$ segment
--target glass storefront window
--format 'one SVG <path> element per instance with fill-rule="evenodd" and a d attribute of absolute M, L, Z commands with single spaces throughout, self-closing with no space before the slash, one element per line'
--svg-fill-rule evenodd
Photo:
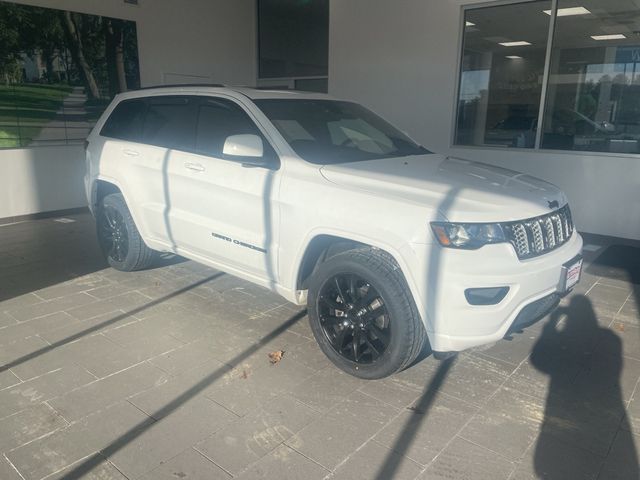
<path fill-rule="evenodd" d="M 640 153 L 640 9 L 636 3 L 625 0 L 558 0 L 559 13 L 556 23 L 549 74 L 549 85 L 547 90 L 541 147 L 551 149 L 624 153 Z M 567 11 L 578 12 L 572 15 L 562 15 Z"/>
<path fill-rule="evenodd" d="M 458 102 L 457 123 L 455 142 L 458 145 L 533 148 L 535 144 L 543 81 L 548 35 L 551 17 L 543 11 L 551 9 L 551 0 L 546 0 L 491 7 L 468 9 L 465 13 L 464 42 Z"/>

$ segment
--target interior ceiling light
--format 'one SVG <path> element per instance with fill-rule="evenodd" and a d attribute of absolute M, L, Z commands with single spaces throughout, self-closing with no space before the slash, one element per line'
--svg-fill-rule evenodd
<path fill-rule="evenodd" d="M 559 17 L 568 16 L 583 15 L 590 14 L 590 11 L 583 7 L 571 7 L 569 8 L 559 8 L 557 15 Z M 551 15 L 552 10 L 544 10 L 543 12 L 548 15 Z"/>
<path fill-rule="evenodd" d="M 624 39 L 628 38 L 625 35 L 621 34 L 611 34 L 609 35 L 593 35 L 590 37 L 594 40 L 600 41 L 607 40 L 615 40 Z"/>
<path fill-rule="evenodd" d="M 500 42 L 499 44 L 506 47 L 524 46 L 528 46 L 533 44 L 526 41 L 513 41 L 511 42 Z"/>
<path fill-rule="evenodd" d="M 466 21 L 465 24 L 465 26 L 469 27 L 470 26 L 475 26 L 475 23 L 469 22 L 471 21 Z"/>
<path fill-rule="evenodd" d="M 511 59 L 522 59 L 523 57 L 515 55 L 507 55 L 506 58 Z"/>

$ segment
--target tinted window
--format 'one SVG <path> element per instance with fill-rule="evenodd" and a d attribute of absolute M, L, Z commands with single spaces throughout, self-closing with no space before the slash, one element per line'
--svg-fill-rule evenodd
<path fill-rule="evenodd" d="M 220 99 L 214 100 L 205 100 L 198 110 L 198 123 L 196 139 L 196 152 L 216 157 L 221 157 L 225 140 L 228 136 L 242 134 L 253 134 L 262 136 L 258 128 L 243 110 L 233 102 Z M 266 152 L 268 144 L 263 138 Z"/>
<path fill-rule="evenodd" d="M 142 100 L 127 100 L 119 103 L 109 117 L 100 133 L 102 136 L 115 138 L 132 141 L 139 141 L 142 130 L 144 115 L 146 108 L 146 103 Z"/>
<path fill-rule="evenodd" d="M 194 99 L 190 97 L 180 96 L 172 97 L 155 97 L 148 100 L 149 104 L 145 118 L 143 132 L 143 143 L 169 148 L 183 150 L 193 150 L 195 123 L 195 112 Z"/>
<path fill-rule="evenodd" d="M 272 122 L 296 153 L 302 158 L 312 163 L 321 164 L 331 164 L 392 157 L 426 154 L 430 152 L 417 144 L 390 124 L 362 106 L 350 102 L 323 100 L 288 100 L 271 99 L 254 101 Z"/>

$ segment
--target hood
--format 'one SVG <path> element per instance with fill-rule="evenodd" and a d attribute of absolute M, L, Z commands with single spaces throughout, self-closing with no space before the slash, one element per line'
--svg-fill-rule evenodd
<path fill-rule="evenodd" d="M 500 222 L 520 220 L 548 213 L 567 203 L 565 195 L 555 186 L 537 178 L 514 171 L 477 162 L 434 154 L 365 161 L 323 166 L 320 171 L 326 180 L 342 186 L 367 192 L 379 196 L 389 196 L 429 207 L 447 220 L 454 222 Z"/>

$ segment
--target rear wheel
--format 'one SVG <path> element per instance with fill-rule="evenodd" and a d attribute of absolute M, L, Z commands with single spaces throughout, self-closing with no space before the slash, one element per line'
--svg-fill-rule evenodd
<path fill-rule="evenodd" d="M 357 377 L 368 379 L 384 378 L 408 366 L 419 354 L 426 340 L 426 333 L 404 278 L 397 265 L 389 255 L 379 250 L 366 248 L 344 252 L 330 258 L 319 266 L 311 279 L 308 298 L 308 310 L 312 330 L 321 349 L 334 364 L 346 372 Z"/>
<path fill-rule="evenodd" d="M 100 201 L 96 213 L 97 234 L 100 246 L 105 257 L 110 266 L 120 271 L 133 271 L 147 268 L 152 264 L 156 252 L 148 247 L 142 239 L 136 227 L 132 217 L 121 193 L 114 193 L 106 196 Z"/>

